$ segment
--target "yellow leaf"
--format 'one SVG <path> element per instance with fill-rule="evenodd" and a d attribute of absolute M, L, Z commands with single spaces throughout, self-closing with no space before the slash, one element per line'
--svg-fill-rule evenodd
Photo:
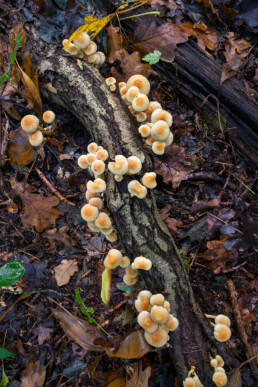
<path fill-rule="evenodd" d="M 109 302 L 110 298 L 110 292 L 112 277 L 112 271 L 106 268 L 103 272 L 102 275 L 102 282 L 101 297 L 103 301 L 105 304 L 106 306 Z"/>

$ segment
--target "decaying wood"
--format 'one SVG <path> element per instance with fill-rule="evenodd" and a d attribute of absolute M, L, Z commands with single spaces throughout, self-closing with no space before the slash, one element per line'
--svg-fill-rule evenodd
<path fill-rule="evenodd" d="M 151 271 L 142 273 L 147 288 L 154 293 L 161 292 L 170 303 L 172 312 L 180 321 L 179 328 L 171 334 L 171 354 L 174 366 L 181 383 L 191 366 L 195 366 L 199 376 L 206 387 L 212 386 L 211 375 L 208 352 L 211 345 L 216 347 L 218 351 L 229 364 L 235 363 L 223 346 L 214 339 L 212 331 L 203 314 L 194 299 L 193 293 L 181 258 L 173 240 L 168 230 L 160 218 L 153 193 L 149 190 L 146 199 L 131 198 L 127 190 L 128 176 L 120 184 L 115 183 L 112 173 L 106 172 L 105 177 L 107 184 L 105 199 L 106 205 L 112 216 L 123 247 L 129 257 L 135 257 L 142 254 L 152 260 L 153 265 Z M 137 123 L 130 114 L 126 106 L 117 95 L 108 90 L 102 77 L 97 69 L 90 65 L 86 65 L 83 71 L 79 70 L 75 59 L 65 56 L 64 52 L 56 47 L 45 46 L 39 39 L 37 33 L 33 30 L 29 32 L 30 39 L 27 47 L 32 54 L 40 73 L 41 87 L 50 101 L 62 106 L 74 114 L 84 127 L 93 140 L 107 149 L 111 158 L 118 154 L 122 154 L 126 156 L 137 155 L 143 163 L 143 172 L 153 170 L 153 160 L 145 151 L 140 137 L 137 131 Z M 52 86 L 47 91 L 44 87 L 44 83 Z"/>

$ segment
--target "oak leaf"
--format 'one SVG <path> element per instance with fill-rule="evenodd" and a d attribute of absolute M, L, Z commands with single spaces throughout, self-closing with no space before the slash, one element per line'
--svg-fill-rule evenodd
<path fill-rule="evenodd" d="M 109 63 L 113 63 L 116 59 L 116 57 L 115 56 L 117 51 L 120 51 L 121 47 L 122 49 L 123 38 L 121 34 L 119 34 L 120 28 L 118 27 L 116 27 L 111 24 L 110 25 L 107 29 L 107 39 L 108 55 L 108 59 Z"/>
<path fill-rule="evenodd" d="M 145 341 L 143 333 L 144 332 L 143 330 L 139 330 L 131 333 L 124 339 L 117 350 L 106 348 L 106 351 L 109 357 L 116 357 L 124 359 L 138 359 L 144 356 L 144 355 L 152 350 L 152 347 Z"/>
<path fill-rule="evenodd" d="M 182 29 L 188 36 L 195 37 L 200 48 L 201 48 L 204 52 L 206 47 L 211 50 L 214 51 L 216 47 L 216 45 L 218 41 L 218 33 L 214 30 L 207 26 L 202 22 L 200 22 L 193 24 L 188 21 L 183 23 L 180 26 Z"/>
<path fill-rule="evenodd" d="M 55 273 L 55 277 L 57 284 L 59 287 L 69 283 L 70 279 L 74 273 L 78 271 L 79 269 L 78 265 L 76 260 L 71 260 L 63 259 L 60 264 L 54 268 Z"/>
<path fill-rule="evenodd" d="M 11 164 L 15 164 L 18 167 L 27 165 L 35 160 L 37 154 L 36 152 L 30 143 L 28 139 L 29 138 L 29 134 L 25 132 L 20 128 L 16 130 L 11 130 L 9 136 L 11 143 L 8 147 L 7 152 Z"/>
<path fill-rule="evenodd" d="M 36 386 L 39 387 L 43 387 L 46 375 L 46 370 L 42 369 L 42 372 L 41 370 L 40 363 L 39 361 L 33 362 L 35 361 L 31 360 L 27 363 L 26 369 L 22 371 L 21 378 L 21 382 L 20 387 L 32 387 Z"/>

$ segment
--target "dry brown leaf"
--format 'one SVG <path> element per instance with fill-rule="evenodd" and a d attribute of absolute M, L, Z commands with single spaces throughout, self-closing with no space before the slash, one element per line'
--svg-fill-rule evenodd
<path fill-rule="evenodd" d="M 47 341 L 51 338 L 51 334 L 53 331 L 53 329 L 40 326 L 39 326 L 37 330 L 38 337 L 38 341 L 39 345 L 41 345 L 46 341 Z"/>
<path fill-rule="evenodd" d="M 24 28 L 24 23 L 20 23 L 10 30 L 9 35 L 9 41 L 11 48 L 12 52 L 13 51 L 16 43 L 15 44 L 15 40 L 14 40 L 17 35 L 20 34 L 20 38 L 21 46 L 19 47 L 23 47 L 25 44 L 27 40 L 27 33 Z"/>
<path fill-rule="evenodd" d="M 133 39 L 130 43 L 130 48 L 131 48 L 140 52 L 142 56 L 154 51 L 155 50 L 159 50 L 162 54 L 162 58 L 167 59 L 165 60 L 173 61 L 175 57 L 175 51 L 177 44 L 183 43 L 188 40 L 188 36 L 180 26 L 174 24 L 169 20 L 165 23 L 160 26 L 157 26 L 155 20 L 152 18 L 146 18 L 140 25 L 136 30 Z"/>
<path fill-rule="evenodd" d="M 122 48 L 123 37 L 119 34 L 120 28 L 118 27 L 113 26 L 112 23 L 111 23 L 109 27 L 107 29 L 107 34 L 108 38 L 107 42 L 108 46 L 108 59 L 109 63 L 113 63 L 116 59 L 114 54 Z"/>
<path fill-rule="evenodd" d="M 206 47 L 211 50 L 214 51 L 216 47 L 218 40 L 218 33 L 214 30 L 207 26 L 202 22 L 197 23 L 193 24 L 188 21 L 183 23 L 180 26 L 183 30 L 188 36 L 195 37 L 200 48 L 201 48 L 204 52 Z"/>
<path fill-rule="evenodd" d="M 122 69 L 122 74 L 119 73 L 115 67 L 111 67 L 111 75 L 116 78 L 118 82 L 127 81 L 129 77 L 135 74 L 140 74 L 145 76 L 148 78 L 150 75 L 151 70 L 151 66 L 147 63 L 143 64 L 141 61 L 141 57 L 140 53 L 136 51 L 131 54 L 129 54 L 126 50 L 122 49 L 121 50 L 116 52 L 115 55 L 115 59 L 120 65 Z"/>
<path fill-rule="evenodd" d="M 127 379 L 126 383 L 126 387 L 148 387 L 148 382 L 151 375 L 151 367 L 146 367 L 144 371 L 143 372 L 142 365 L 142 360 L 140 360 L 133 368 L 133 374 L 130 379 Z"/>
<path fill-rule="evenodd" d="M 10 182 L 12 187 L 13 193 L 21 198 L 23 205 L 23 214 L 21 215 L 21 219 L 22 223 L 25 228 L 31 228 L 34 226 L 39 233 L 50 227 L 54 224 L 60 212 L 58 209 L 54 208 L 59 203 L 59 199 L 55 196 L 43 197 L 41 195 L 28 192 L 28 186 L 24 185 L 23 184 L 12 179 Z"/>
<path fill-rule="evenodd" d="M 122 377 L 118 378 L 114 380 L 107 385 L 107 387 L 126 387 L 126 381 L 125 377 Z"/>
<path fill-rule="evenodd" d="M 106 348 L 106 351 L 109 357 L 116 357 L 126 359 L 138 359 L 142 357 L 153 349 L 145 340 L 143 334 L 143 330 L 138 330 L 140 331 L 133 332 L 126 337 L 120 345 L 119 349 L 117 350 Z"/>
<path fill-rule="evenodd" d="M 41 371 L 40 369 L 40 365 L 39 361 L 33 362 L 35 361 L 31 360 L 27 363 L 26 369 L 22 371 L 21 376 L 21 382 L 20 387 L 43 387 L 46 375 L 46 371 L 45 369 Z"/>
<path fill-rule="evenodd" d="M 239 367 L 234 370 L 228 375 L 228 380 L 227 387 L 242 387 L 242 381 L 240 369 Z"/>
<path fill-rule="evenodd" d="M 55 277 L 57 284 L 59 287 L 69 283 L 70 279 L 73 274 L 79 270 L 79 268 L 76 260 L 71 260 L 63 259 L 60 264 L 54 268 L 55 273 Z"/>
<path fill-rule="evenodd" d="M 175 15 L 175 12 L 178 7 L 175 0 L 151 0 L 151 6 L 153 6 L 158 5 L 167 7 L 171 11 L 169 15 L 171 16 L 171 17 Z"/>
<path fill-rule="evenodd" d="M 58 321 L 68 337 L 69 337 L 82 347 L 86 351 L 90 351 L 103 352 L 106 350 L 101 346 L 93 344 L 94 340 L 98 338 L 104 338 L 104 334 L 97 328 L 95 326 L 84 321 L 63 310 L 59 309 L 60 310 L 54 310 L 53 313 L 55 317 Z"/>
<path fill-rule="evenodd" d="M 29 134 L 25 132 L 20 128 L 16 130 L 11 130 L 9 136 L 11 143 L 8 147 L 7 152 L 11 164 L 15 164 L 18 167 L 27 165 L 36 159 L 37 153 L 34 149 L 30 143 L 28 139 L 29 138 Z"/>

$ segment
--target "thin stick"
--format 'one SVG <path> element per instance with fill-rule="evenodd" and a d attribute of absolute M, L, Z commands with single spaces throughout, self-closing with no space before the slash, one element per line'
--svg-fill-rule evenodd
<path fill-rule="evenodd" d="M 129 19 L 140 17 L 150 15 L 160 15 L 160 12 L 156 11 L 152 11 L 154 12 L 148 12 L 140 14 L 130 16 L 126 17 L 120 19 L 120 21 L 124 20 Z"/>

